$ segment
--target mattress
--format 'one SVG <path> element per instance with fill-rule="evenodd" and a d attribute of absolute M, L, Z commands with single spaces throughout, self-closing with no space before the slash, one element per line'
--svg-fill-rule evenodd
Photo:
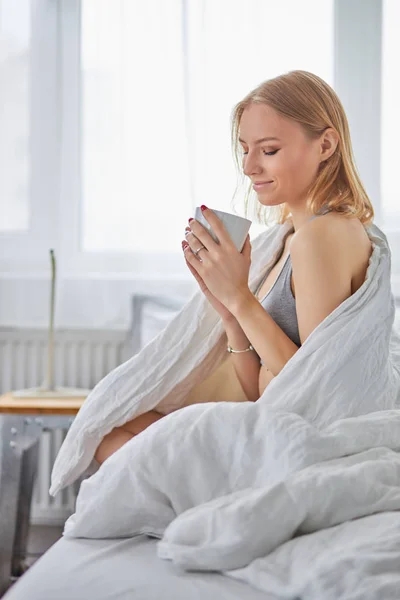
<path fill-rule="evenodd" d="M 276 596 L 269 596 L 243 582 L 235 580 L 216 572 L 185 572 L 169 562 L 158 558 L 156 550 L 158 540 L 143 535 L 126 539 L 105 539 L 101 540 L 60 538 L 8 591 L 2 600 L 173 600 L 202 600 L 206 599 L 231 600 L 276 600 Z"/>

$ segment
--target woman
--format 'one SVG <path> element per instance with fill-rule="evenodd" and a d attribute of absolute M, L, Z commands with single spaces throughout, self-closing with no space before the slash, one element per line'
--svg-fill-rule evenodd
<path fill-rule="evenodd" d="M 292 71 L 261 84 L 234 107 L 232 118 L 232 138 L 237 158 L 241 155 L 243 172 L 250 180 L 258 199 L 258 218 L 263 207 L 268 208 L 268 215 L 274 215 L 274 207 L 280 207 L 276 222 L 282 224 L 290 218 L 293 226 L 289 231 L 275 265 L 268 269 L 265 278 L 254 295 L 248 287 L 251 247 L 249 235 L 241 253 L 236 250 L 222 223 L 212 211 L 203 206 L 204 214 L 221 242 L 216 244 L 203 226 L 191 218 L 182 245 L 187 265 L 206 297 L 221 317 L 228 339 L 228 358 L 206 380 L 192 390 L 185 404 L 215 400 L 256 401 L 313 330 L 342 302 L 357 291 L 364 281 L 372 247 L 365 229 L 373 220 L 374 210 L 357 173 L 353 158 L 348 122 L 343 107 L 334 90 L 319 77 L 306 71 Z M 111 431 L 102 441 L 94 455 L 100 464 L 127 441 L 164 415 L 152 410 Z"/>

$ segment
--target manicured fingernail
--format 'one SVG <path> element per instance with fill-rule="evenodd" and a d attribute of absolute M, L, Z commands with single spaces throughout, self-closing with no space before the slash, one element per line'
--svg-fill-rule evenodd
<path fill-rule="evenodd" d="M 188 243 L 183 241 L 182 244 L 182 248 L 185 248 L 189 246 L 189 245 Z"/>
<path fill-rule="evenodd" d="M 207 208 L 208 207 L 204 205 L 200 205 L 202 206 L 200 207 L 202 211 L 206 210 Z"/>
<path fill-rule="evenodd" d="M 192 220 L 195 220 L 193 218 L 189 218 L 188 220 L 189 224 Z"/>

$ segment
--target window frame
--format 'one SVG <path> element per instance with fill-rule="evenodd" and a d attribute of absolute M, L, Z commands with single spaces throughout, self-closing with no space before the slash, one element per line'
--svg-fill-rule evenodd
<path fill-rule="evenodd" d="M 63 261 L 63 268 L 65 276 L 87 277 L 106 276 L 133 279 L 149 278 L 164 281 L 176 280 L 188 281 L 191 277 L 182 258 L 182 252 L 179 244 L 176 252 L 85 252 L 81 249 L 82 229 L 81 212 L 82 208 L 81 161 L 82 154 L 81 135 L 81 66 L 80 62 L 81 50 L 80 44 L 81 36 L 81 4 L 78 0 L 60 3 L 61 25 L 61 66 L 62 80 L 61 89 L 63 112 L 61 123 L 61 159 L 60 220 L 65 226 L 61 229 L 60 249 Z M 188 200 L 188 215 L 194 211 L 194 203 Z"/>
<path fill-rule="evenodd" d="M 372 202 L 375 213 L 374 223 L 383 230 L 387 237 L 392 253 L 392 273 L 391 282 L 393 294 L 400 302 L 400 229 L 392 227 L 383 221 L 381 181 L 381 163 L 382 145 L 381 130 L 382 114 L 381 110 L 382 100 L 382 44 L 383 4 L 382 0 L 335 0 L 335 88 L 344 106 L 350 126 L 354 153 L 357 158 L 356 163 L 361 179 Z M 354 44 L 354 39 L 367 39 L 369 44 Z"/>
<path fill-rule="evenodd" d="M 58 236 L 57 205 L 59 178 L 59 134 L 58 127 L 60 115 L 58 80 L 58 62 L 59 14 L 57 4 L 51 0 L 39 0 L 31 6 L 31 44 L 29 78 L 30 95 L 29 100 L 30 119 L 29 138 L 30 161 L 29 168 L 29 227 L 28 231 L 0 232 L 0 278 L 6 275 L 31 277 L 33 272 L 42 272 L 49 262 L 49 249 L 54 246 Z"/>

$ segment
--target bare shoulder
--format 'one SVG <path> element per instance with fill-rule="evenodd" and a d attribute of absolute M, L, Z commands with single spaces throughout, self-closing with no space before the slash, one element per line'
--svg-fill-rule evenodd
<path fill-rule="evenodd" d="M 326 245 L 335 252 L 335 256 L 342 265 L 342 269 L 348 269 L 349 276 L 351 280 L 352 294 L 360 287 L 364 280 L 370 257 L 372 253 L 372 244 L 364 226 L 358 218 L 353 217 L 349 218 L 336 212 L 332 212 L 312 220 L 299 230 L 294 237 L 311 238 L 318 239 L 321 245 Z"/>
<path fill-rule="evenodd" d="M 314 329 L 345 300 L 355 292 L 364 282 L 372 245 L 367 233 L 361 222 L 355 218 L 350 219 L 342 215 L 330 213 L 308 222 L 295 233 L 291 242 L 290 251 L 292 261 L 296 308 L 300 340 L 302 345 Z"/>
<path fill-rule="evenodd" d="M 294 238 L 303 237 L 307 237 L 314 232 L 322 232 L 325 234 L 330 234 L 338 240 L 338 242 L 346 243 L 355 235 L 369 239 L 367 235 L 364 227 L 358 218 L 345 216 L 336 212 L 331 212 L 306 223 L 294 234 Z"/>
<path fill-rule="evenodd" d="M 325 234 L 327 228 L 337 240 L 339 245 L 342 250 L 348 265 L 352 268 L 353 273 L 358 271 L 358 269 L 367 263 L 372 252 L 372 243 L 368 235 L 364 226 L 358 218 L 353 217 L 349 218 L 338 213 L 329 213 L 321 219 L 314 219 L 313 221 L 320 221 L 319 227 Z M 326 223 L 322 223 L 325 217 Z"/>

